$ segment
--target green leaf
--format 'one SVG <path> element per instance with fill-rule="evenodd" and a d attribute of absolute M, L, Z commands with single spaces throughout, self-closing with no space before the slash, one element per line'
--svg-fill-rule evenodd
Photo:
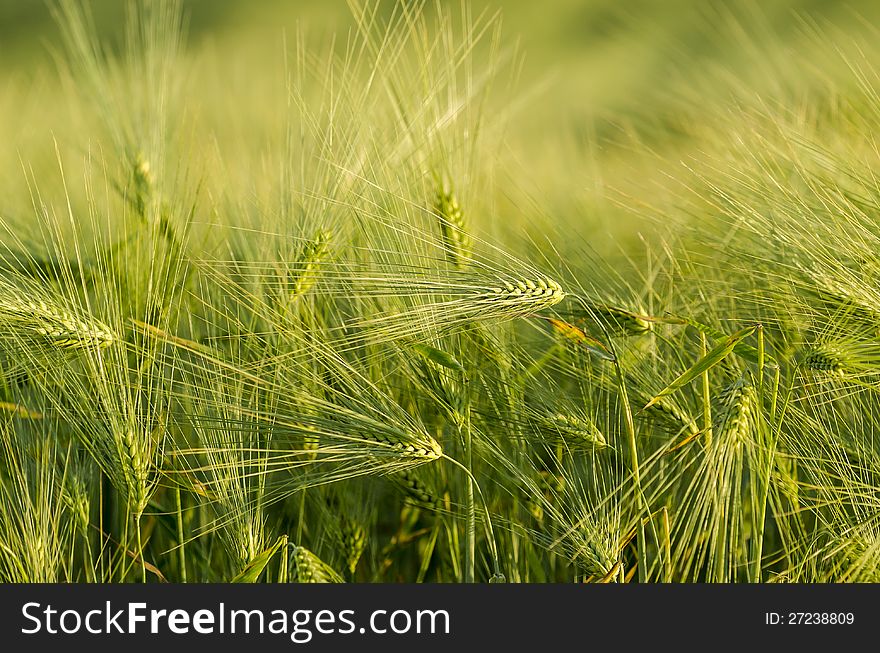
<path fill-rule="evenodd" d="M 259 577 L 278 550 L 287 544 L 287 536 L 282 536 L 269 548 L 255 556 L 245 567 L 245 568 L 229 582 L 233 583 L 256 583 Z"/>
<path fill-rule="evenodd" d="M 740 341 L 754 333 L 758 329 L 756 325 L 739 330 L 715 345 L 709 352 L 683 373 L 647 403 L 642 410 L 646 410 L 667 396 L 675 392 L 692 381 L 704 372 L 717 365 L 732 352 Z"/>
<path fill-rule="evenodd" d="M 464 372 L 464 367 L 457 359 L 447 352 L 423 343 L 412 343 L 411 348 L 426 359 L 439 365 L 458 372 Z"/>
<path fill-rule="evenodd" d="M 727 339 L 728 335 L 719 330 L 688 317 L 680 317 L 681 321 L 714 339 L 719 343 Z M 748 361 L 757 365 L 759 364 L 759 354 L 758 349 L 744 342 L 738 342 L 733 349 L 733 353 Z M 764 357 L 765 365 L 774 368 L 778 366 L 774 358 L 765 352 Z"/>

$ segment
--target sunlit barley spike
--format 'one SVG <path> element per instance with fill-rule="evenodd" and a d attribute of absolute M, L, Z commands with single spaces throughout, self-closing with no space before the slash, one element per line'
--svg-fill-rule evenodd
<path fill-rule="evenodd" d="M 588 537 L 584 543 L 585 547 L 585 554 L 583 559 L 586 563 L 586 569 L 592 575 L 600 577 L 605 577 L 613 570 L 617 562 L 617 558 L 613 554 L 611 548 L 606 546 L 602 543 Z"/>
<path fill-rule="evenodd" d="M 93 347 L 106 347 L 114 341 L 115 337 L 109 327 L 91 318 L 79 318 L 67 310 L 56 305 L 52 305 L 42 299 L 17 297 L 22 291 L 12 286 L 5 289 L 15 294 L 7 293 L 7 297 L 0 301 L 0 321 L 5 320 L 10 327 L 19 329 L 24 334 L 29 333 L 55 348 L 72 350 Z"/>
<path fill-rule="evenodd" d="M 459 268 L 464 267 L 466 259 L 469 257 L 472 241 L 467 232 L 463 211 L 455 195 L 448 184 L 442 184 L 438 189 L 435 200 L 434 210 L 439 218 L 440 231 L 447 259 L 453 265 Z"/>
<path fill-rule="evenodd" d="M 386 432 L 379 432 L 375 431 L 365 434 L 364 438 L 388 446 L 389 451 L 402 458 L 422 462 L 427 462 L 435 460 L 441 457 L 443 453 L 440 444 L 429 435 L 424 433 L 415 435 L 411 435 L 402 431 L 390 430 Z"/>
<path fill-rule="evenodd" d="M 294 563 L 293 567 L 294 573 L 292 581 L 300 583 L 344 583 L 342 577 L 334 570 L 309 550 L 301 546 L 296 546 L 293 551 L 291 556 Z"/>
<path fill-rule="evenodd" d="M 346 564 L 350 573 L 354 574 L 360 559 L 366 547 L 367 541 L 367 532 L 363 526 L 352 520 L 347 518 L 342 520 L 341 531 L 342 546 L 346 554 Z"/>
<path fill-rule="evenodd" d="M 407 500 L 417 506 L 434 510 L 439 510 L 442 506 L 442 501 L 434 490 L 427 484 L 421 480 L 413 470 L 405 470 L 394 474 L 389 477 L 405 494 Z"/>
<path fill-rule="evenodd" d="M 616 567 L 618 560 L 615 542 L 608 530 L 591 519 L 587 519 L 583 528 L 571 534 L 571 545 L 573 549 L 573 559 L 582 569 L 595 578 L 604 578 Z"/>
<path fill-rule="evenodd" d="M 478 299 L 486 302 L 486 309 L 495 312 L 500 316 L 513 317 L 524 317 L 557 304 L 565 297 L 565 293 L 556 282 L 548 278 L 539 278 L 535 281 L 520 280 L 512 282 L 504 282 L 503 285 L 491 288 L 484 292 L 478 294 Z"/>
<path fill-rule="evenodd" d="M 321 266 L 328 254 L 331 235 L 329 231 L 320 228 L 314 235 L 312 239 L 304 243 L 295 261 L 295 268 L 291 273 L 292 280 L 291 299 L 295 300 L 302 297 L 308 293 L 317 281 Z"/>

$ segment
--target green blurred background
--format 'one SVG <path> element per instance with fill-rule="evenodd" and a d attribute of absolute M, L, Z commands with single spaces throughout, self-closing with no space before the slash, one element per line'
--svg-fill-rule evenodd
<path fill-rule="evenodd" d="M 620 218 L 605 189 L 613 187 L 616 194 L 651 197 L 645 181 L 658 174 L 648 152 L 674 162 L 687 156 L 694 113 L 703 103 L 724 104 L 730 81 L 761 96 L 779 97 L 779 86 L 820 84 L 827 55 L 815 48 L 815 32 L 830 35 L 833 45 L 878 41 L 875 26 L 880 20 L 880 1 L 793 0 L 735 1 L 712 0 L 475 0 L 469 4 L 473 15 L 501 13 L 504 45 L 517 50 L 515 91 L 501 108 L 508 122 L 505 163 L 518 169 L 510 174 L 555 214 L 576 221 L 615 223 Z M 183 0 L 189 24 L 187 51 L 198 72 L 187 81 L 188 96 L 202 100 L 200 119 L 209 129 L 239 124 L 237 136 L 256 150 L 271 138 L 268 115 L 284 107 L 284 38 L 290 44 L 299 30 L 325 41 L 335 34 L 343 41 L 355 24 L 345 0 Z M 49 133 L 63 141 L 68 117 L 51 53 L 61 49 L 49 6 L 44 0 L 0 0 L 0 140 L 8 145 L 0 154 L 0 169 L 8 173 L 20 167 L 20 158 L 52 164 L 54 153 Z M 92 0 L 89 4 L 102 40 L 110 47 L 123 43 L 127 1 Z M 0 188 L 0 207 L 18 205 L 4 188 Z M 383 11 L 393 11 L 394 2 L 384 2 Z M 457 12 L 460 3 L 444 3 Z"/>
<path fill-rule="evenodd" d="M 869 0 L 765 0 L 761 2 L 705 0 L 473 0 L 472 14 L 501 12 L 507 44 L 518 40 L 525 55 L 521 80 L 522 91 L 534 90 L 532 109 L 555 112 L 572 126 L 599 115 L 644 112 L 647 100 L 668 91 L 684 74 L 701 75 L 719 64 L 732 71 L 753 64 L 737 50 L 738 32 L 755 17 L 763 33 L 748 34 L 756 43 L 767 37 L 783 44 L 796 41 L 806 23 L 828 24 L 855 34 L 873 35 L 873 26 L 880 18 L 880 2 Z M 283 33 L 292 34 L 300 24 L 313 33 L 345 33 L 353 24 L 346 0 L 184 0 L 190 31 L 189 48 L 197 50 L 209 44 L 219 53 L 258 65 L 276 52 Z M 0 0 L 0 77 L 30 73 L 47 64 L 49 51 L 57 45 L 57 35 L 46 0 Z M 121 39 L 126 4 L 124 0 L 90 0 L 96 24 L 108 42 Z M 456 8 L 458 2 L 443 3 Z"/>

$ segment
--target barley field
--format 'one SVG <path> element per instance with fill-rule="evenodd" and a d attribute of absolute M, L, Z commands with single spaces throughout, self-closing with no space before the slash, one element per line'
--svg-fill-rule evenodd
<path fill-rule="evenodd" d="M 4 582 L 285 582 L 480 583 L 867 582 L 880 580 L 880 58 L 877 3 L 561 0 L 550 2 L 135 0 L 0 0 L 0 533 L 0 579 Z"/>

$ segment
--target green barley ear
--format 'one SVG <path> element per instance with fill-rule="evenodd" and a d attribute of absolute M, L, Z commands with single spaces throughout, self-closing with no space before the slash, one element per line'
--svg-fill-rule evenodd
<path fill-rule="evenodd" d="M 500 286 L 488 289 L 484 292 L 478 292 L 477 298 L 485 302 L 486 312 L 496 313 L 510 318 L 525 317 L 544 309 L 552 307 L 564 299 L 565 294 L 560 285 L 551 279 L 538 277 L 534 280 L 529 279 L 505 282 Z"/>
<path fill-rule="evenodd" d="M 35 346 L 45 349 L 64 350 L 77 350 L 106 347 L 116 340 L 116 336 L 108 326 L 90 316 L 74 310 L 51 298 L 39 289 L 28 284 L 17 285 L 5 280 L 0 280 L 0 328 L 3 332 L 0 339 L 31 350 Z"/>
<path fill-rule="evenodd" d="M 834 376 L 845 376 L 847 369 L 847 360 L 846 351 L 833 343 L 817 343 L 804 350 L 802 357 L 802 364 L 806 369 Z"/>
<path fill-rule="evenodd" d="M 89 534 L 90 520 L 90 501 L 87 489 L 77 483 L 71 487 L 63 486 L 60 492 L 60 497 L 61 501 L 69 513 L 72 517 L 81 536 L 87 538 Z"/>
<path fill-rule="evenodd" d="M 720 437 L 738 442 L 743 442 L 749 440 L 754 427 L 757 414 L 757 398 L 754 386 L 744 378 L 740 378 L 723 391 L 720 398 L 721 406 L 716 423 L 715 428 Z"/>
<path fill-rule="evenodd" d="M 541 421 L 541 425 L 546 429 L 557 434 L 572 447 L 593 447 L 601 449 L 607 447 L 607 441 L 604 435 L 592 421 L 587 418 L 572 414 L 555 413 L 545 416 Z"/>
<path fill-rule="evenodd" d="M 803 349 L 799 357 L 801 366 L 806 369 L 826 376 L 839 377 L 850 377 L 862 375 L 876 375 L 880 369 L 880 344 L 872 340 L 858 340 L 850 338 L 835 339 L 815 343 Z"/>
<path fill-rule="evenodd" d="M 54 437 L 58 425 L 39 422 L 34 429 L 12 429 L 9 424 L 0 425 L 0 502 L 3 508 L 0 512 L 0 582 L 33 583 L 53 583 L 74 581 L 77 570 L 71 567 L 67 558 L 76 524 L 74 515 L 66 507 L 61 491 L 64 460 Z"/>
<path fill-rule="evenodd" d="M 341 533 L 342 547 L 345 553 L 346 565 L 350 573 L 354 574 L 360 559 L 366 547 L 367 541 L 367 532 L 363 526 L 351 519 L 344 518 L 341 527 Z"/>
<path fill-rule="evenodd" d="M 653 322 L 648 317 L 613 305 L 589 302 L 584 302 L 587 312 L 586 316 L 598 322 L 611 334 L 634 336 L 644 334 L 653 330 Z"/>
<path fill-rule="evenodd" d="M 448 262 L 459 269 L 465 267 L 465 262 L 469 257 L 473 241 L 467 232 L 463 211 L 448 181 L 444 180 L 440 183 L 436 193 L 434 205 L 434 211 L 439 221 L 442 242 Z"/>
<path fill-rule="evenodd" d="M 646 412 L 669 423 L 677 429 L 685 429 L 692 435 L 696 435 L 700 430 L 694 418 L 690 415 L 669 397 L 664 397 L 651 405 Z"/>
<path fill-rule="evenodd" d="M 310 240 L 304 243 L 296 258 L 295 267 L 290 273 L 291 290 L 290 294 L 291 300 L 295 301 L 307 294 L 317 281 L 321 267 L 328 255 L 331 236 L 331 232 L 324 229 L 319 229 Z"/>
<path fill-rule="evenodd" d="M 606 578 L 613 579 L 616 569 L 620 567 L 618 553 L 620 549 L 619 538 L 614 535 L 609 527 L 604 521 L 600 521 L 593 515 L 587 514 L 580 517 L 578 528 L 568 530 L 560 541 L 560 548 L 579 569 L 595 580 Z"/>
<path fill-rule="evenodd" d="M 131 200 L 137 213 L 142 219 L 146 219 L 147 211 L 149 205 L 153 194 L 154 178 L 149 161 L 145 157 L 143 153 L 139 152 L 133 158 L 131 166 L 132 186 L 132 195 Z"/>
<path fill-rule="evenodd" d="M 113 433 L 117 443 L 119 456 L 131 511 L 135 515 L 141 515 L 146 508 L 151 492 L 151 486 L 150 475 L 153 452 L 147 449 L 151 447 L 151 437 L 139 437 L 135 432 L 135 427 L 129 426 L 120 434 Z"/>
<path fill-rule="evenodd" d="M 291 555 L 293 572 L 292 582 L 305 583 L 343 583 L 344 581 L 338 573 L 309 550 L 301 546 L 294 546 Z"/>
<path fill-rule="evenodd" d="M 486 275 L 467 272 L 450 272 L 447 276 L 421 275 L 388 275 L 381 272 L 374 275 L 365 275 L 362 282 L 352 278 L 352 283 L 364 283 L 358 291 L 366 299 L 377 300 L 361 318 L 348 324 L 349 328 L 363 329 L 370 342 L 426 340 L 429 333 L 432 339 L 459 331 L 471 330 L 476 323 L 506 321 L 531 316 L 562 301 L 566 295 L 558 283 L 547 277 L 537 274 L 527 277 L 499 274 Z"/>
<path fill-rule="evenodd" d="M 430 510 L 440 510 L 443 505 L 442 500 L 437 492 L 427 483 L 421 479 L 414 469 L 409 469 L 391 475 L 387 477 L 401 489 L 405 496 L 407 501 L 418 507 L 426 508 Z"/>
<path fill-rule="evenodd" d="M 381 445 L 376 453 L 391 454 L 403 460 L 418 464 L 430 462 L 441 458 L 443 454 L 441 446 L 435 439 L 426 433 L 407 432 L 397 426 L 389 426 L 384 429 L 377 429 L 357 434 L 365 444 L 371 442 Z"/>

